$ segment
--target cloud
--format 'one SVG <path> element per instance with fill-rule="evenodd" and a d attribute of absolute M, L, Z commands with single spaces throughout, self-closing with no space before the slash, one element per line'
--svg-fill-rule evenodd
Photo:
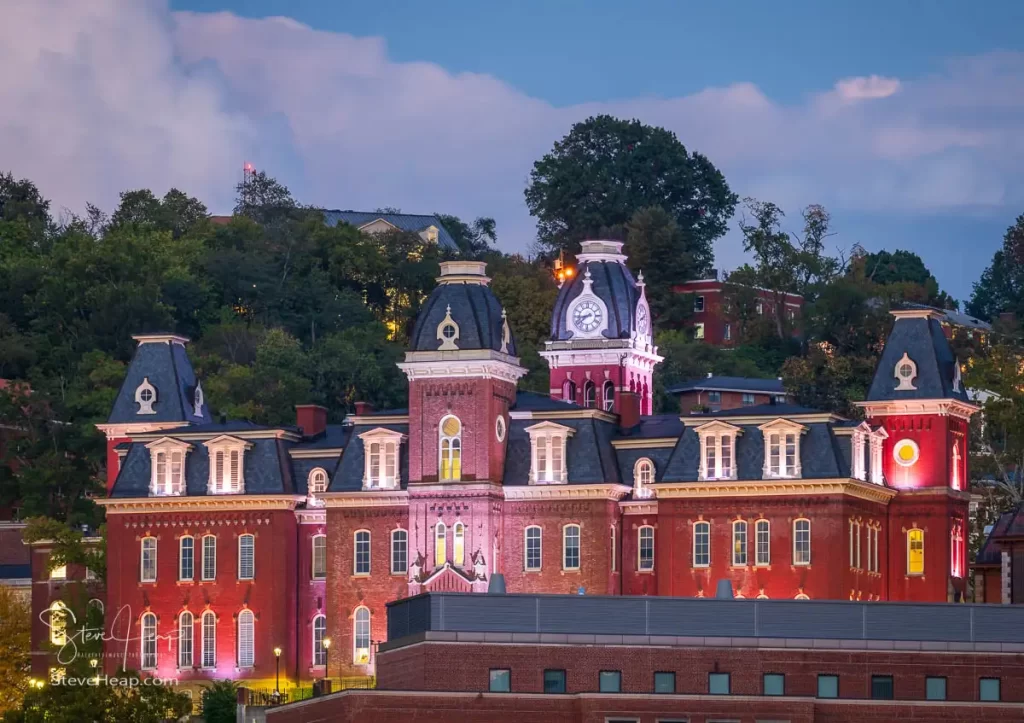
<path fill-rule="evenodd" d="M 843 79 L 795 104 L 781 104 L 750 83 L 739 82 L 678 97 L 641 97 L 558 108 L 486 74 L 452 73 L 430 62 L 395 62 L 382 39 L 315 30 L 288 18 L 244 19 L 230 13 L 172 13 L 157 0 L 14 0 L 0 29 L 0 166 L 34 179 L 55 202 L 79 211 L 88 199 L 110 209 L 122 189 L 147 186 L 159 192 L 174 185 L 202 198 L 215 211 L 228 211 L 242 162 L 248 160 L 283 180 L 305 202 L 344 208 L 400 207 L 408 211 L 494 216 L 505 248 L 526 249 L 535 231 L 522 197 L 531 165 L 578 121 L 599 112 L 637 118 L 673 129 L 689 149 L 704 153 L 722 169 L 735 191 L 776 201 L 792 214 L 808 203 L 821 203 L 839 215 L 991 213 L 1024 206 L 1024 184 L 1019 180 L 1024 151 L 1024 54 L 1000 53 L 951 60 L 931 75 L 907 80 L 876 75 Z M 722 266 L 736 265 L 739 246 L 731 239 L 718 250 Z"/>

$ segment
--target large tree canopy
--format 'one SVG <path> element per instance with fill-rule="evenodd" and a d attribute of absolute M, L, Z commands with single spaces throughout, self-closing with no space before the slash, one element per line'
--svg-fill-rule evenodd
<path fill-rule="evenodd" d="M 1020 215 L 1005 233 L 1002 247 L 995 252 L 992 263 L 983 273 L 981 279 L 974 284 L 972 296 L 966 308 L 968 313 L 986 320 L 994 320 L 1002 314 L 1011 312 L 1019 320 L 1024 319 L 1024 215 Z"/>

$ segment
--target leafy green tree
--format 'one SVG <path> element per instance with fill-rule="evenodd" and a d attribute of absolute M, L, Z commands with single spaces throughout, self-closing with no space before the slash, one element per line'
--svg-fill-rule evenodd
<path fill-rule="evenodd" d="M 236 719 L 237 697 L 238 686 L 235 682 L 227 680 L 213 682 L 203 693 L 203 717 L 207 723 L 233 723 Z"/>
<path fill-rule="evenodd" d="M 44 540 L 52 541 L 52 545 L 49 564 L 51 570 L 66 565 L 80 565 L 88 568 L 102 581 L 106 576 L 106 550 L 105 541 L 98 544 L 87 544 L 82 529 L 51 518 L 35 517 L 29 519 L 22 538 L 28 543 Z M 101 537 L 105 535 L 105 531 L 101 529 Z"/>
<path fill-rule="evenodd" d="M 484 255 L 493 250 L 493 245 L 497 242 L 496 225 L 494 218 L 484 217 L 478 217 L 469 225 L 456 216 L 447 214 L 434 214 L 454 240 L 458 247 L 460 257 L 468 259 L 482 259 Z"/>
<path fill-rule="evenodd" d="M 1020 215 L 1005 233 L 1002 247 L 995 252 L 991 265 L 984 271 L 979 281 L 975 283 L 971 299 L 966 307 L 967 313 L 983 319 L 994 320 L 1000 315 L 1006 313 L 1014 314 L 1017 319 L 1024 319 L 1024 215 Z"/>
<path fill-rule="evenodd" d="M 31 667 L 31 613 L 28 601 L 9 587 L 0 586 L 0 715 L 19 707 L 25 694 L 28 690 L 28 678 Z"/>
<path fill-rule="evenodd" d="M 978 430 L 976 454 L 971 457 L 973 476 L 987 479 L 1003 501 L 1002 508 L 1007 509 L 1024 501 L 1024 480 L 1021 475 L 1024 465 L 1024 351 L 1015 344 L 1000 342 L 989 347 L 983 355 L 975 356 L 968 365 L 964 380 L 969 388 L 984 390 L 988 394 L 981 411 L 982 424 Z"/>
<path fill-rule="evenodd" d="M 826 345 L 815 345 L 810 348 L 807 355 L 803 357 L 796 356 L 788 358 L 782 368 L 782 376 L 785 389 L 797 404 L 808 407 L 833 412 L 854 419 L 863 417 L 861 411 L 852 403 L 865 399 L 874 371 L 874 359 L 840 355 Z"/>
<path fill-rule="evenodd" d="M 897 250 L 891 253 L 883 250 L 876 253 L 867 253 L 851 260 L 848 275 L 862 275 L 867 282 L 879 286 L 882 294 L 893 301 L 903 301 L 920 303 L 946 309 L 954 309 L 958 307 L 957 302 L 939 288 L 938 282 L 924 264 L 923 260 L 915 253 L 903 250 Z"/>

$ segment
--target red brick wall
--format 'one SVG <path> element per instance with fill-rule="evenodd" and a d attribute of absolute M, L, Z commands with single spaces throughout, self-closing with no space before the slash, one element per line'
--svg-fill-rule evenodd
<path fill-rule="evenodd" d="M 289 641 L 289 647 L 298 651 L 290 674 L 299 680 L 311 680 L 323 676 L 323 668 L 313 668 L 313 620 L 316 615 L 328 612 L 327 583 L 326 579 L 313 579 L 312 574 L 312 541 L 315 535 L 326 534 L 326 511 L 324 511 L 324 522 L 310 520 L 298 526 L 297 573 L 297 617 L 295 621 L 295 629 Z M 329 550 L 330 538 L 328 538 L 328 560 L 330 554 Z"/>
<path fill-rule="evenodd" d="M 725 313 L 723 306 L 725 283 L 717 280 L 695 280 L 676 285 L 673 289 L 675 293 L 690 294 L 704 297 L 703 311 L 694 311 L 691 317 L 686 322 L 689 327 L 700 322 L 704 324 L 704 342 L 716 346 L 732 346 L 739 343 L 739 332 L 738 323 Z M 763 300 L 764 315 L 772 319 L 775 312 L 773 294 L 765 290 L 759 290 L 756 295 Z M 794 310 L 797 322 L 801 317 L 804 300 L 799 296 L 791 294 L 786 297 L 786 308 Z M 731 323 L 731 338 L 726 340 L 724 336 L 725 323 Z M 794 325 L 793 334 L 798 333 L 798 325 Z"/>
<path fill-rule="evenodd" d="M 67 629 L 69 635 L 74 635 L 84 621 L 74 622 L 85 613 L 88 602 L 94 598 L 106 603 L 106 596 L 101 582 L 85 582 L 86 569 L 78 565 L 68 565 L 66 580 L 50 580 L 49 569 L 50 547 L 36 544 L 31 547 L 31 572 L 32 576 L 31 599 L 31 626 L 32 674 L 38 676 L 46 676 L 50 667 L 59 665 L 57 658 L 58 651 L 50 645 L 49 608 L 56 600 L 62 601 L 74 617 L 68 619 Z M 61 658 L 68 658 L 73 651 L 73 643 Z"/>
<path fill-rule="evenodd" d="M 951 520 L 955 518 L 966 520 L 968 515 L 968 501 L 940 491 L 927 489 L 919 492 L 903 491 L 890 502 L 890 520 L 888 530 L 890 539 L 888 577 L 889 599 L 913 601 L 946 601 L 951 573 Z M 907 564 L 907 529 L 918 528 L 924 530 L 924 575 L 909 575 Z M 952 581 L 957 589 L 963 589 L 963 580 L 957 579 Z"/>
<path fill-rule="evenodd" d="M 696 408 L 712 408 L 708 391 L 693 391 L 680 394 L 680 411 L 685 414 Z M 721 392 L 721 402 L 713 405 L 719 410 L 727 410 L 748 406 L 743 404 L 743 392 Z M 754 392 L 754 405 L 766 404 L 770 403 L 774 395 Z"/>

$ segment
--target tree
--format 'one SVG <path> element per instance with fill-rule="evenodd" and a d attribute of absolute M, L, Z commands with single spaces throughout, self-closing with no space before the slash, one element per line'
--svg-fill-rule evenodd
<path fill-rule="evenodd" d="M 984 355 L 975 356 L 968 365 L 964 380 L 969 388 L 984 390 L 988 395 L 981 412 L 983 424 L 977 437 L 978 448 L 972 458 L 972 475 L 977 479 L 985 479 L 1003 500 L 1002 508 L 1007 509 L 1024 501 L 1024 385 L 1024 354 L 1019 347 L 1006 343 L 998 343 L 988 348 Z"/>
<path fill-rule="evenodd" d="M 203 717 L 207 723 L 232 723 L 236 720 L 237 698 L 238 685 L 231 680 L 214 681 L 203 693 Z"/>
<path fill-rule="evenodd" d="M 85 543 L 83 531 L 79 528 L 70 526 L 60 521 L 43 517 L 29 518 L 23 537 L 27 544 L 43 540 L 53 541 L 48 564 L 51 570 L 66 565 L 81 565 L 90 569 L 102 581 L 106 576 L 106 548 L 105 541 L 95 545 Z M 101 538 L 105 537 L 104 530 L 100 529 Z"/>
<path fill-rule="evenodd" d="M 29 603 L 10 588 L 0 586 L 0 715 L 20 706 L 24 695 L 28 689 L 27 679 L 30 671 L 31 629 L 31 615 Z"/>
<path fill-rule="evenodd" d="M 867 253 L 852 260 L 848 274 L 862 274 L 867 282 L 883 287 L 882 293 L 891 300 L 896 300 L 920 303 L 946 309 L 957 309 L 957 302 L 939 289 L 938 282 L 925 265 L 922 259 L 915 253 L 899 249 L 892 253 L 884 250 L 874 253 Z"/>
<path fill-rule="evenodd" d="M 983 319 L 994 320 L 1002 313 L 1012 313 L 1019 319 L 1024 319 L 1024 215 L 1020 215 L 1005 233 L 1002 248 L 995 252 L 991 265 L 984 271 L 980 280 L 974 284 L 972 297 L 966 307 L 967 313 Z"/>
<path fill-rule="evenodd" d="M 638 209 L 660 207 L 671 217 L 679 228 L 680 252 L 690 253 L 695 258 L 710 258 L 712 242 L 724 234 L 737 201 L 719 170 L 703 155 L 689 152 L 672 132 L 634 120 L 628 121 L 601 114 L 576 124 L 564 138 L 556 142 L 552 151 L 535 163 L 525 195 L 528 208 L 538 222 L 538 240 L 542 248 L 552 253 L 577 251 L 579 241 L 596 235 L 600 230 L 627 224 Z"/>
<path fill-rule="evenodd" d="M 485 254 L 493 249 L 493 244 L 497 243 L 496 226 L 494 218 L 484 217 L 478 217 L 469 225 L 456 216 L 447 214 L 434 214 L 454 240 L 458 248 L 460 257 L 468 259 L 482 259 Z"/>
<path fill-rule="evenodd" d="M 291 217 L 299 208 L 288 188 L 264 172 L 260 171 L 254 173 L 236 186 L 237 196 L 233 214 L 247 217 L 261 224 L 267 224 L 283 217 Z"/>

